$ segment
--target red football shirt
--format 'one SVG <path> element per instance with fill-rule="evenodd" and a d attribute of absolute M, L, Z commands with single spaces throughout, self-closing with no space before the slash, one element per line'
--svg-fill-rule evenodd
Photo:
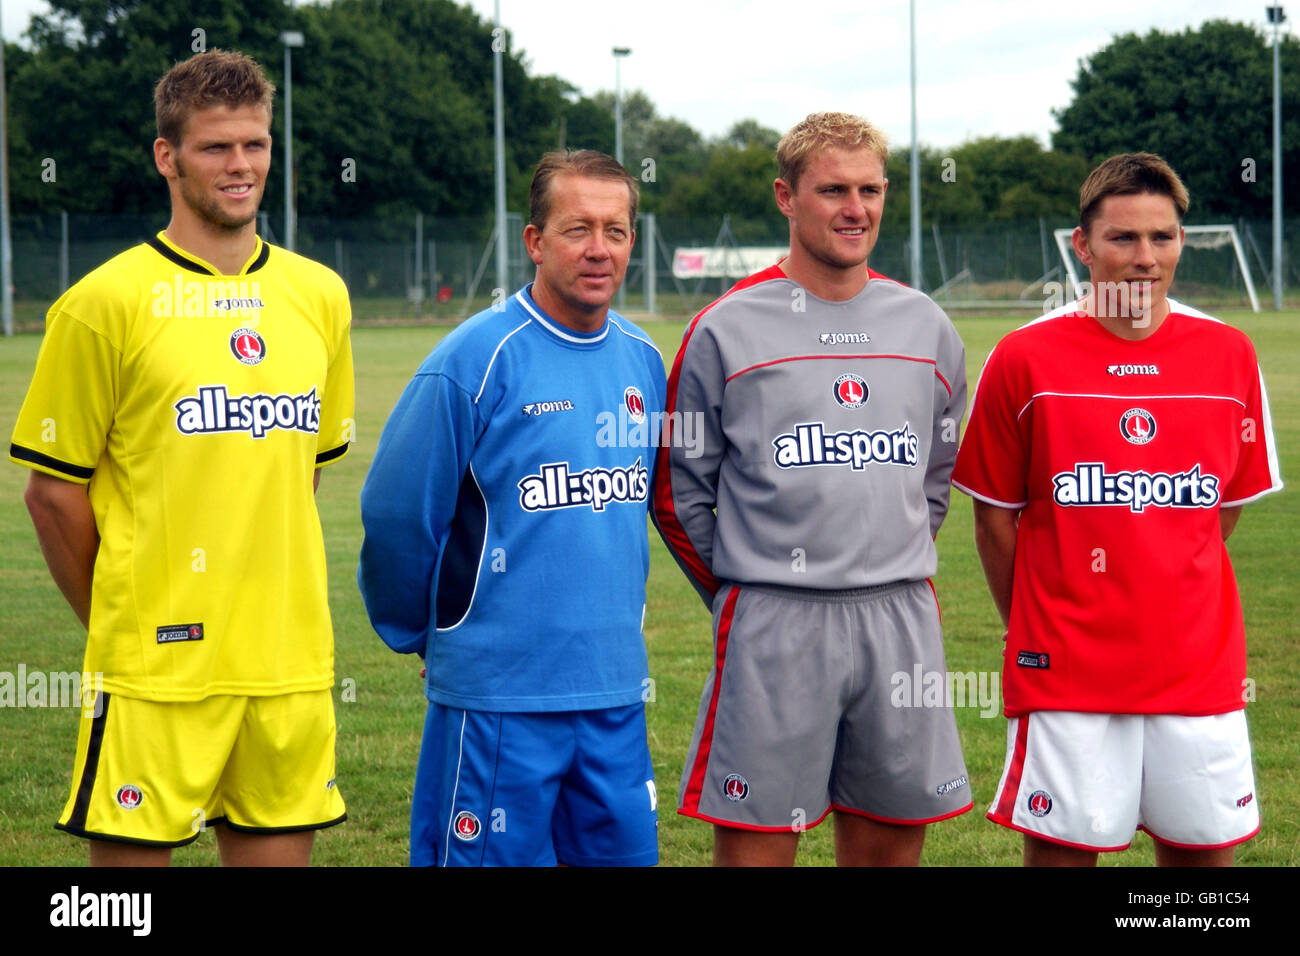
<path fill-rule="evenodd" d="M 1267 401 L 1253 346 L 1245 333 L 1170 300 L 1171 312 L 1154 334 L 1138 342 L 1119 339 L 1083 313 L 1060 309 L 1006 336 L 991 353 L 978 384 L 968 427 L 953 474 L 953 486 L 989 504 L 1021 510 L 1016 542 L 1011 615 L 1002 683 L 1007 717 L 1038 710 L 1205 715 L 1242 709 L 1246 659 L 1242 614 L 1234 575 L 1220 531 L 1219 508 L 1243 504 L 1282 487 Z"/>

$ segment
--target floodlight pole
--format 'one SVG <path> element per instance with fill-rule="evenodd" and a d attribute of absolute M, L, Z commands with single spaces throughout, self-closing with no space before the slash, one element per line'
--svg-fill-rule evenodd
<path fill-rule="evenodd" d="M 920 171 L 917 123 L 915 0 L 910 0 L 911 48 L 911 156 L 910 179 L 910 224 L 911 228 L 910 269 L 910 280 L 912 287 L 918 290 L 922 289 L 922 250 L 920 204 Z"/>
<path fill-rule="evenodd" d="M 304 34 L 299 31 L 283 31 L 280 35 L 284 48 L 285 103 L 284 188 L 284 247 L 292 252 L 296 246 L 295 230 L 293 166 L 292 153 L 292 83 L 291 48 L 304 46 Z"/>
<path fill-rule="evenodd" d="M 1282 174 L 1283 160 L 1281 130 L 1281 108 L 1280 61 L 1281 27 L 1286 18 L 1281 5 L 1267 7 L 1268 20 L 1274 27 L 1273 62 L 1273 294 L 1275 310 L 1282 311 L 1284 282 L 1282 232 Z"/>
<path fill-rule="evenodd" d="M 0 287 L 4 290 L 0 294 L 0 313 L 4 336 L 12 336 L 14 332 L 14 320 L 12 286 L 12 249 L 10 225 L 7 137 L 7 106 L 5 86 L 3 30 L 0 26 Z"/>
<path fill-rule="evenodd" d="M 630 54 L 630 48 L 624 47 L 613 47 L 612 52 L 616 65 L 615 130 L 616 135 L 615 144 L 615 157 L 619 164 L 623 166 L 622 106 L 621 83 L 621 60 Z M 625 300 L 624 285 L 620 284 L 617 296 L 618 310 L 623 311 L 625 307 Z"/>
<path fill-rule="evenodd" d="M 622 114 L 621 75 L 621 60 L 632 52 L 628 47 L 615 47 L 611 50 L 615 60 L 616 72 L 615 121 L 615 157 L 621 166 L 623 163 Z"/>
<path fill-rule="evenodd" d="M 494 5 L 493 57 L 494 61 L 494 134 L 496 263 L 496 287 L 504 295 L 508 290 L 508 250 L 506 230 L 506 201 L 503 90 L 503 68 L 504 32 L 501 26 L 499 0 L 495 0 Z"/>

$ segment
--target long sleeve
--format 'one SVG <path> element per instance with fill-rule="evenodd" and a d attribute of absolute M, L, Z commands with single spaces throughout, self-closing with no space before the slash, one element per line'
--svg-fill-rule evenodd
<path fill-rule="evenodd" d="M 432 598 L 433 576 L 455 512 L 459 492 L 475 443 L 477 411 L 471 397 L 443 374 L 420 371 L 408 385 L 385 426 L 360 499 L 365 534 L 358 571 L 358 582 L 372 625 L 386 643 L 396 651 L 425 653 L 428 637 L 436 628 Z"/>
<path fill-rule="evenodd" d="M 666 410 L 669 428 L 656 473 L 653 514 L 654 522 L 672 555 L 708 606 L 720 585 L 711 570 L 719 471 L 726 448 L 721 416 L 725 380 L 716 342 L 707 330 L 700 330 L 698 320 L 689 327 L 668 381 Z"/>
<path fill-rule="evenodd" d="M 957 456 L 960 424 L 966 408 L 967 391 L 964 346 L 954 328 L 949 324 L 936 356 L 935 409 L 929 459 L 925 479 L 925 491 L 928 504 L 931 538 L 936 537 L 948 511 L 950 491 L 950 479 Z"/>

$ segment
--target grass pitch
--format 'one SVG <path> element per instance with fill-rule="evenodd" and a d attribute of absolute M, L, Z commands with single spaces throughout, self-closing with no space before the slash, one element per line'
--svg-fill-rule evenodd
<path fill-rule="evenodd" d="M 325 471 L 318 496 L 330 569 L 330 599 L 335 621 L 339 783 L 349 806 L 349 822 L 320 834 L 313 859 L 317 865 L 404 865 L 410 799 L 425 705 L 417 658 L 392 655 L 370 629 L 354 579 L 360 542 L 359 491 L 384 421 L 413 370 L 447 329 L 409 328 L 355 329 L 358 438 L 349 456 Z M 1237 853 L 1243 865 L 1293 865 L 1300 861 L 1300 737 L 1300 641 L 1295 620 L 1300 583 L 1300 499 L 1293 487 L 1248 506 L 1229 544 L 1243 600 L 1256 699 L 1248 708 L 1264 829 Z M 650 743 L 660 795 L 660 850 L 664 865 L 704 865 L 710 860 L 711 827 L 673 813 L 677 784 L 712 651 L 708 614 L 652 531 L 646 635 L 655 694 L 647 709 Z M 79 865 L 87 859 L 83 843 L 51 828 L 68 794 L 79 710 L 75 708 L 1 708 L 0 713 L 0 865 Z M 10 464 L 0 474 L 0 671 L 79 671 L 85 636 L 48 576 L 21 498 L 28 471 Z M 970 499 L 957 492 L 939 542 L 938 591 L 943 610 L 948 668 L 956 672 L 991 672 L 1000 669 L 1001 630 L 974 549 Z M 1006 722 L 967 705 L 956 712 L 977 809 L 961 817 L 930 827 L 923 862 L 929 865 L 1017 865 L 1022 838 L 983 819 L 1002 767 Z M 1229 313 L 1222 317 L 1248 332 L 1256 344 L 1267 383 L 1284 478 L 1300 482 L 1300 311 L 1277 313 Z M 35 363 L 39 335 L 0 340 L 0 435 L 7 440 Z M 989 351 L 1003 334 L 1027 320 L 1019 317 L 956 320 L 968 352 L 968 380 L 973 384 Z M 798 859 L 804 865 L 832 863 L 830 822 L 805 834 Z M 208 835 L 173 855 L 176 865 L 211 865 L 217 862 L 214 838 Z M 684 322 L 641 322 L 671 363 Z M 1103 865 L 1149 865 L 1154 861 L 1150 840 L 1141 834 L 1128 853 L 1102 856 Z"/>

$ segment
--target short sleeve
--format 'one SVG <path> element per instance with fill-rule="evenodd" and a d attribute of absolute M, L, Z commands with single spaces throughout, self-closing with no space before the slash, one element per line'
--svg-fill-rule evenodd
<path fill-rule="evenodd" d="M 324 393 L 321 397 L 321 412 L 316 459 L 317 468 L 326 465 L 342 458 L 355 438 L 355 401 L 353 361 L 350 339 L 350 306 L 346 290 L 340 279 L 338 299 L 332 306 L 333 320 L 331 327 L 334 337 Z"/>
<path fill-rule="evenodd" d="M 1267 396 L 1262 375 L 1257 366 L 1246 396 L 1240 433 L 1242 447 L 1235 472 L 1227 483 L 1222 495 L 1221 507 L 1233 507 L 1243 505 L 1283 487 Z"/>
<path fill-rule="evenodd" d="M 981 374 L 971 405 L 971 415 L 952 476 L 952 483 L 960 490 L 984 502 L 1005 508 L 1022 508 L 1027 504 L 1028 468 L 1028 422 L 1023 420 L 1028 414 L 1028 391 L 1016 370 L 1017 363 L 1004 344 L 999 344 L 990 355 Z"/>
<path fill-rule="evenodd" d="M 18 416 L 12 438 L 10 458 L 17 463 L 65 480 L 84 483 L 90 480 L 104 450 L 117 406 L 122 353 L 108 338 L 65 312 L 51 310 L 30 388 Z"/>

